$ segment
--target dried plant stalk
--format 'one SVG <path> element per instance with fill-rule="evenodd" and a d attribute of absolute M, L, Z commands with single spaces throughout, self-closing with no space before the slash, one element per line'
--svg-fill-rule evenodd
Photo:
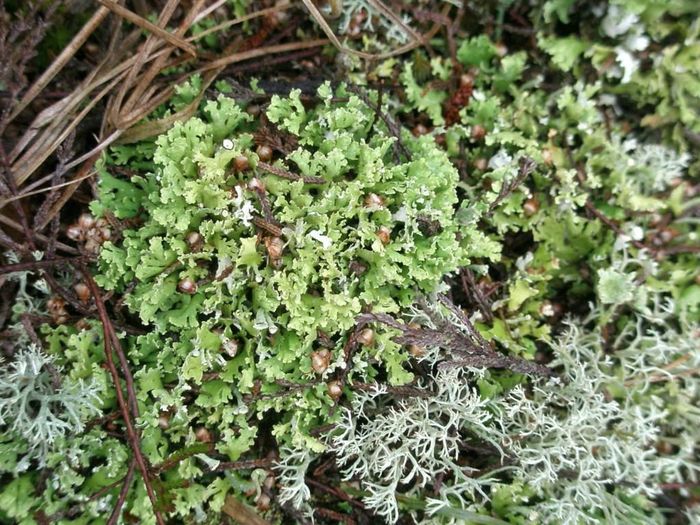
<path fill-rule="evenodd" d="M 4 124 L 5 126 L 17 116 L 25 108 L 33 101 L 36 97 L 64 67 L 101 23 L 110 11 L 103 7 L 98 10 L 75 36 L 48 68 L 37 80 L 27 92 L 12 112 Z M 0 132 L 4 132 L 4 125 Z"/>
<path fill-rule="evenodd" d="M 125 19 L 146 30 L 161 38 L 176 47 L 181 49 L 194 57 L 197 56 L 196 50 L 193 46 L 177 36 L 172 34 L 153 23 L 120 5 L 110 0 L 96 0 L 106 8 Z"/>

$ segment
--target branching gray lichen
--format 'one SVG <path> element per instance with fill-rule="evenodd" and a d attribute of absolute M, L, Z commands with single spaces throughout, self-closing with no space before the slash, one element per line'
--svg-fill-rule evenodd
<path fill-rule="evenodd" d="M 447 509 L 479 509 L 504 476 L 532 491 L 532 504 L 524 507 L 528 523 L 577 525 L 598 523 L 623 524 L 632 518 L 638 523 L 656 523 L 659 516 L 649 501 L 659 494 L 659 483 L 695 481 L 700 471 L 694 461 L 699 412 L 691 408 L 697 403 L 698 379 L 684 372 L 698 366 L 700 352 L 693 341 L 693 329 L 656 331 L 650 323 L 654 316 L 642 313 L 612 343 L 614 354 L 605 353 L 606 342 L 593 323 L 605 313 L 598 308 L 588 319 L 567 322 L 565 332 L 551 344 L 556 359 L 549 366 L 560 374 L 557 378 L 535 380 L 528 390 L 523 384 L 490 398 L 480 396 L 473 386 L 489 372 L 470 369 L 440 368 L 439 350 L 431 349 L 423 360 L 430 368 L 439 370 L 422 385 L 432 394 L 427 398 L 393 399 L 383 387 L 355 394 L 351 407 L 346 409 L 331 442 L 347 479 L 360 479 L 367 493 L 364 503 L 393 524 L 399 517 L 397 494 L 411 494 L 445 474 L 445 481 L 437 489 L 439 497 L 428 499 L 427 514 L 436 515 Z M 458 460 L 464 441 L 475 438 L 498 451 L 504 463 L 502 469 L 492 469 L 487 475 Z M 661 391 L 649 392 L 651 385 L 661 380 L 673 381 L 670 398 Z M 654 446 L 665 439 L 677 444 L 677 453 L 662 453 Z"/>
<path fill-rule="evenodd" d="M 29 459 L 35 459 L 42 463 L 55 443 L 68 434 L 82 431 L 85 416 L 99 412 L 100 400 L 91 384 L 80 381 L 65 381 L 61 379 L 51 357 L 46 355 L 33 344 L 30 348 L 18 350 L 10 363 L 4 363 L 0 371 L 0 426 L 6 426 L 10 433 L 22 438 L 26 443 L 25 457 L 20 470 L 27 469 Z"/>

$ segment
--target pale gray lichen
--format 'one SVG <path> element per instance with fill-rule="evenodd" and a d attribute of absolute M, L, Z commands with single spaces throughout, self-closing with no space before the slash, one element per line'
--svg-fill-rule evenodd
<path fill-rule="evenodd" d="M 30 459 L 37 459 L 41 465 L 56 442 L 68 434 L 82 431 L 85 417 L 99 412 L 100 400 L 93 385 L 80 381 L 72 381 L 59 376 L 52 357 L 45 354 L 34 344 L 25 349 L 20 349 L 14 356 L 12 362 L 4 363 L 0 369 L 0 427 L 4 427 L 9 434 L 18 437 L 27 443 L 22 464 L 26 468 Z"/>
<path fill-rule="evenodd" d="M 396 495 L 399 484 L 419 488 L 433 482 L 436 476 L 446 475 L 452 479 L 451 487 L 444 487 L 444 491 L 467 502 L 478 494 L 485 495 L 482 486 L 490 481 L 475 477 L 476 469 L 458 464 L 460 451 L 465 435 L 475 436 L 498 449 L 504 436 L 499 430 L 500 423 L 489 409 L 491 404 L 489 400 L 482 398 L 461 370 L 453 368 L 438 371 L 425 386 L 427 395 L 397 399 L 392 404 L 385 386 L 379 385 L 372 389 L 354 394 L 351 408 L 345 408 L 331 447 L 337 455 L 347 479 L 359 478 L 368 494 L 364 499 L 365 504 L 392 524 L 399 518 L 399 508 Z"/>
<path fill-rule="evenodd" d="M 308 449 L 292 449 L 288 447 L 284 447 L 280 450 L 281 458 L 276 467 L 278 475 L 278 481 L 280 488 L 278 498 L 282 505 L 289 504 L 294 508 L 298 510 L 304 511 L 312 517 L 313 513 L 308 503 L 307 503 L 311 496 L 311 492 L 305 480 L 308 467 L 315 457 Z"/>
<path fill-rule="evenodd" d="M 559 374 L 556 378 L 534 380 L 489 397 L 481 394 L 475 387 L 488 371 L 439 367 L 440 352 L 430 349 L 422 360 L 424 366 L 435 371 L 420 384 L 426 396 L 396 397 L 384 385 L 355 393 L 351 407 L 345 409 L 330 442 L 346 479 L 360 479 L 365 493 L 364 504 L 391 523 L 398 521 L 400 497 L 413 497 L 430 487 L 438 494 L 427 501 L 425 523 L 432 523 L 435 516 L 452 520 L 457 514 L 478 512 L 490 503 L 490 492 L 504 477 L 534 493 L 533 503 L 523 505 L 529 523 L 576 525 L 600 523 L 656 523 L 660 516 L 651 502 L 660 492 L 661 483 L 696 481 L 700 472 L 695 460 L 700 412 L 697 408 L 700 383 L 694 374 L 700 364 L 700 350 L 694 340 L 693 327 L 656 329 L 659 320 L 672 314 L 673 306 L 651 293 L 648 309 L 637 309 L 636 317 L 612 341 L 606 341 L 596 322 L 610 314 L 604 306 L 594 310 L 587 318 L 567 320 L 564 331 L 551 343 L 554 359 L 549 366 Z M 474 438 L 497 451 L 503 461 L 502 467 L 483 472 L 464 461 L 463 443 Z M 674 452 L 662 453 L 657 448 L 658 442 L 674 443 Z M 673 388 L 659 389 L 658 382 L 668 382 Z M 444 480 L 435 487 L 437 477 Z"/>

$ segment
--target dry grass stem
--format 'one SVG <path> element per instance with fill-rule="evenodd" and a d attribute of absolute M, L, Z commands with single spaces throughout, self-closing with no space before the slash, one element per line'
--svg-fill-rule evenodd
<path fill-rule="evenodd" d="M 109 9 L 101 8 L 95 12 L 95 13 L 75 36 L 48 68 L 30 88 L 12 112 L 5 123 L 5 125 L 14 119 L 25 108 L 34 100 L 37 96 L 65 66 L 109 13 Z M 4 129 L 0 129 L 1 134 Z"/>
<path fill-rule="evenodd" d="M 176 47 L 181 49 L 194 57 L 197 56 L 196 50 L 193 46 L 177 36 L 172 34 L 126 8 L 110 0 L 96 0 L 106 8 L 125 19 L 161 38 Z"/>

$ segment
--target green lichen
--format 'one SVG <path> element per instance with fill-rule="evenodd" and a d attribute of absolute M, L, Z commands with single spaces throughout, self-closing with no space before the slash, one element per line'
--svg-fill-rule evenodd
<path fill-rule="evenodd" d="M 262 169 L 252 136 L 259 126 L 236 102 L 222 95 L 204 105 L 199 116 L 176 125 L 153 144 L 116 147 L 100 161 L 100 199 L 92 204 L 93 213 L 113 216 L 138 226 L 124 229 L 116 239 L 102 246 L 96 278 L 102 287 L 124 296 L 125 307 L 148 330 L 144 335 L 126 336 L 122 342 L 132 365 L 140 407 L 141 449 L 152 466 L 185 452 L 185 458 L 163 476 L 166 484 L 188 479 L 189 487 L 168 489 L 168 513 L 183 516 L 219 509 L 233 484 L 207 472 L 222 460 L 237 460 L 252 451 L 263 419 L 279 445 L 318 453 L 326 447 L 311 431 L 338 417 L 326 383 L 347 373 L 347 381 L 369 382 L 381 378 L 396 386 L 411 381 L 407 349 L 391 340 L 392 331 L 379 331 L 357 348 L 348 363 L 347 345 L 361 311 L 400 314 L 420 296 L 442 288 L 442 277 L 468 262 L 469 254 L 496 254 L 498 249 L 474 233 L 457 234 L 460 227 L 455 218 L 457 171 L 431 137 L 393 136 L 364 101 L 341 88 L 333 92 L 327 85 L 320 87 L 317 104 L 303 104 L 297 91 L 285 98 L 273 97 L 267 111 L 268 120 L 299 145 L 273 162 L 274 167 L 293 173 L 298 180 L 289 180 Z M 103 360 L 99 337 L 94 329 L 81 332 L 63 328 L 48 333 L 52 351 L 64 354 L 70 366 L 66 373 L 77 378 L 96 374 L 96 364 Z M 95 471 L 91 484 L 98 488 L 125 475 L 126 454 Z M 142 489 L 136 487 L 125 508 L 146 521 L 154 519 Z M 72 455 L 87 446 L 96 465 L 106 461 L 89 443 L 105 436 L 96 428 L 71 445 Z M 80 488 L 79 463 L 71 462 L 61 468 L 59 486 Z M 324 371 L 312 368 L 312 354 L 324 348 L 331 353 Z M 111 165 L 139 166 L 128 180 L 111 174 Z M 203 428 L 216 445 L 190 457 L 187 451 L 201 448 Z M 105 409 L 116 409 L 115 400 L 106 394 Z M 243 156 L 249 169 L 234 169 Z M 83 509 L 87 516 L 101 507 L 92 505 Z M 183 281 L 196 284 L 185 291 Z M 47 495 L 56 510 L 55 496 Z M 121 443 L 112 447 L 126 453 Z"/>
<path fill-rule="evenodd" d="M 334 500 L 306 480 L 332 457 L 337 463 L 321 476 L 375 512 L 374 520 L 414 519 L 419 523 L 604 524 L 661 523 L 667 518 L 660 490 L 685 506 L 698 497 L 698 326 L 700 303 L 697 258 L 698 27 L 693 0 L 614 0 L 596 4 L 566 0 L 504 2 L 470 3 L 450 42 L 437 32 L 427 48 L 375 64 L 329 50 L 353 86 L 268 97 L 255 83 L 256 103 L 265 99 L 264 118 L 224 94 L 239 92 L 221 79 L 193 119 L 179 123 L 157 139 L 113 146 L 98 163 L 100 198 L 90 205 L 94 215 L 110 219 L 115 233 L 99 254 L 95 278 L 114 298 L 107 301 L 135 379 L 142 451 L 153 468 L 159 508 L 170 522 L 220 522 L 219 511 L 229 495 L 250 503 L 270 494 L 274 505 L 264 518 L 279 524 L 323 506 L 354 519 L 352 505 Z M 92 381 L 106 417 L 77 435 L 68 432 L 43 453 L 44 472 L 27 459 L 27 438 L 9 433 L 0 440 L 0 467 L 8 483 L 0 491 L 0 520 L 34 523 L 43 511 L 50 521 L 103 523 L 113 506 L 133 453 L 123 436 L 114 391 L 105 369 L 101 329 L 92 322 L 86 327 L 42 328 L 46 353 L 61 369 L 67 385 Z M 361 346 L 353 344 L 357 317 L 370 312 L 426 329 L 441 316 L 460 326 L 450 313 L 435 308 L 432 318 L 414 304 L 432 305 L 437 293 L 449 291 L 471 321 L 461 329 L 478 330 L 493 357 L 537 359 L 552 371 L 552 378 L 534 378 L 503 369 L 468 366 L 473 355 L 453 344 L 405 346 L 394 341 L 399 330 L 377 325 Z M 142 481 L 131 486 L 124 509 L 124 521 L 155 522 Z M 195 75 L 152 115 L 159 118 L 185 108 L 201 94 L 203 82 Z M 20 329 L 19 313 L 40 313 L 29 273 L 13 275 L 19 290 L 11 330 Z M 276 468 L 221 469 L 222 462 L 263 458 L 274 450 L 280 455 Z M 350 21 L 349 16 L 376 3 L 348 2 L 338 29 L 360 22 L 377 30 L 384 17 Z M 386 52 L 392 35 L 376 33 L 351 42 L 357 49 Z M 262 164 L 256 148 L 269 140 L 275 159 Z M 394 114 L 412 131 L 388 126 Z M 381 96 L 367 88 L 361 96 L 359 85 L 382 85 Z M 328 386 L 341 379 L 342 397 Z"/>
<path fill-rule="evenodd" d="M 457 173 L 432 139 L 403 137 L 411 159 L 394 160 L 395 138 L 374 124 L 374 112 L 360 99 L 341 90 L 336 95 L 349 101 L 335 104 L 327 86 L 319 89 L 320 104 L 306 109 L 295 92 L 288 98 L 273 97 L 268 110 L 269 120 L 296 137 L 299 147 L 274 164 L 318 184 L 286 180 L 259 168 L 251 133 L 256 126 L 235 102 L 222 96 L 205 105 L 202 116 L 177 125 L 156 141 L 153 174 L 133 180 L 129 186 L 104 176 L 101 205 L 120 217 L 139 216 L 141 227 L 124 231 L 122 242 L 105 245 L 101 255 L 99 283 L 121 293 L 129 286 L 125 304 L 154 332 L 137 340 L 131 352 L 153 363 L 137 372 L 137 378 L 156 375 L 177 390 L 202 384 L 196 404 L 216 410 L 214 414 L 200 416 L 211 426 L 234 423 L 246 432 L 229 431 L 219 449 L 234 458 L 249 447 L 255 431 L 248 420 L 271 409 L 286 414 L 276 427 L 277 439 L 314 442 L 306 433 L 323 421 L 331 400 L 311 367 L 311 353 L 318 348 L 320 335 L 331 344 L 332 365 L 324 377 L 345 366 L 343 347 L 362 309 L 394 313 L 411 304 L 416 294 L 434 291 L 444 275 L 466 262 L 466 252 L 459 244 L 454 216 Z M 385 369 L 391 383 L 402 384 L 412 377 L 402 367 L 407 352 L 381 335 L 374 344 L 356 355 L 352 374 L 369 380 Z M 257 381 L 262 383 L 261 399 L 247 406 L 247 414 L 234 414 L 236 406 L 220 407 L 221 402 L 250 395 Z M 281 227 L 278 238 L 251 223 L 254 217 L 263 219 L 267 215 Z M 264 398 L 284 391 L 280 384 L 310 384 L 271 401 Z M 184 293 L 177 288 L 184 278 L 200 283 L 195 293 Z M 236 173 L 232 165 L 241 154 L 248 159 L 252 169 Z M 250 182 L 255 177 L 264 185 L 265 209 Z M 222 348 L 233 340 L 239 348 L 235 357 L 227 356 Z M 147 388 L 157 405 L 163 405 L 161 388 Z M 265 244 L 278 241 L 281 254 L 271 255 Z M 197 246 L 188 245 L 187 238 L 194 231 L 202 238 Z M 158 351 L 150 356 L 153 338 L 160 337 Z"/>

